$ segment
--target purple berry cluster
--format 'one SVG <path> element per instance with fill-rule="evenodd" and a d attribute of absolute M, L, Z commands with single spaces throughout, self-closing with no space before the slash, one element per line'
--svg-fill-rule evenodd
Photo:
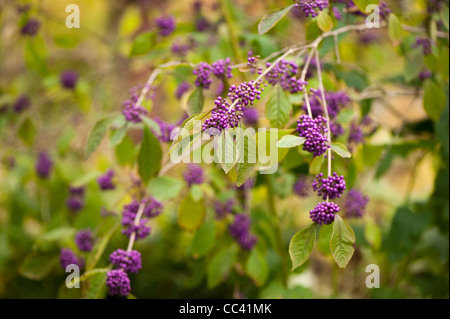
<path fill-rule="evenodd" d="M 348 193 L 345 200 L 344 205 L 344 210 L 347 217 L 352 218 L 359 218 L 363 216 L 365 208 L 368 203 L 369 199 L 360 192 L 354 189 L 351 189 Z"/>
<path fill-rule="evenodd" d="M 336 204 L 332 202 L 321 202 L 311 211 L 310 212 L 310 217 L 312 221 L 320 225 L 327 225 L 332 224 L 335 218 L 335 214 L 339 212 L 340 211 L 340 207 Z"/>
<path fill-rule="evenodd" d="M 305 176 L 301 175 L 294 184 L 293 187 L 294 192 L 297 196 L 301 197 L 305 197 L 309 195 L 308 189 L 309 187 L 307 182 Z"/>
<path fill-rule="evenodd" d="M 63 87 L 67 89 L 74 89 L 78 80 L 78 73 L 74 71 L 70 70 L 65 70 L 67 71 L 63 71 L 60 75 L 60 82 L 62 86 Z"/>
<path fill-rule="evenodd" d="M 186 55 L 191 47 L 190 46 L 189 44 L 185 44 L 173 43 L 171 47 L 171 52 L 175 55 L 182 57 L 186 56 Z"/>
<path fill-rule="evenodd" d="M 250 69 L 251 72 L 254 73 L 262 74 L 262 67 L 259 67 L 258 64 L 259 57 L 257 56 L 253 56 L 253 52 L 252 51 L 248 51 L 247 64 L 247 65 Z"/>
<path fill-rule="evenodd" d="M 138 273 L 142 266 L 141 256 L 140 252 L 135 250 L 127 251 L 120 249 L 116 249 L 110 256 L 110 260 L 113 265 L 118 269 L 122 269 L 126 272 L 134 273 Z"/>
<path fill-rule="evenodd" d="M 35 18 L 30 18 L 20 30 L 22 35 L 31 36 L 35 36 L 37 33 L 41 25 L 40 21 Z"/>
<path fill-rule="evenodd" d="M 392 14 L 392 11 L 384 1 L 380 1 L 379 4 L 379 12 L 382 19 L 383 20 L 387 20 L 388 17 L 391 12 Z"/>
<path fill-rule="evenodd" d="M 344 92 L 340 91 L 334 92 L 332 91 L 325 92 L 325 97 L 327 105 L 329 115 L 330 119 L 335 119 L 342 107 L 345 107 L 349 105 L 351 101 L 350 97 Z M 317 90 L 311 89 L 312 97 L 309 98 L 311 112 L 314 117 L 321 115 L 323 116 L 323 109 L 321 101 L 321 93 Z M 306 111 L 306 104 L 305 102 L 302 109 Z"/>
<path fill-rule="evenodd" d="M 52 160 L 47 152 L 39 152 L 38 157 L 35 166 L 36 175 L 42 179 L 48 179 L 51 173 L 53 166 L 54 165 Z"/>
<path fill-rule="evenodd" d="M 195 184 L 199 184 L 203 183 L 204 177 L 204 175 L 202 167 L 196 164 L 190 163 L 189 163 L 186 168 L 183 174 L 183 176 L 185 180 L 189 187 L 190 187 Z"/>
<path fill-rule="evenodd" d="M 212 82 L 211 73 L 212 73 L 212 69 L 210 65 L 208 63 L 204 62 L 200 62 L 197 66 L 193 71 L 193 74 L 197 76 L 195 80 L 195 84 L 197 87 L 201 87 L 207 89 L 209 88 Z"/>
<path fill-rule="evenodd" d="M 22 93 L 14 102 L 13 107 L 13 111 L 16 113 L 20 113 L 29 108 L 31 104 L 31 101 L 27 95 L 23 94 Z"/>
<path fill-rule="evenodd" d="M 94 238 L 91 230 L 89 229 L 83 229 L 85 230 L 80 230 L 75 236 L 75 242 L 79 250 L 85 252 L 91 252 L 94 244 Z"/>
<path fill-rule="evenodd" d="M 373 123 L 372 119 L 366 115 L 358 122 L 353 120 L 350 126 L 349 134 L 348 138 L 349 148 L 352 148 L 352 146 L 363 143 L 365 137 L 370 135 L 376 131 L 377 127 L 375 123 Z"/>
<path fill-rule="evenodd" d="M 225 201 L 217 200 L 214 203 L 215 219 L 220 220 L 224 219 L 227 215 L 232 213 L 233 211 L 234 205 L 234 201 L 232 198 Z"/>
<path fill-rule="evenodd" d="M 173 130 L 177 125 L 172 123 L 168 123 L 158 118 L 154 118 L 155 121 L 159 126 L 161 133 L 158 137 L 161 142 L 165 142 L 167 143 L 171 141 L 171 134 Z"/>
<path fill-rule="evenodd" d="M 328 139 L 325 135 L 328 131 L 326 127 L 327 120 L 323 116 L 318 116 L 314 119 L 313 119 L 307 115 L 301 115 L 297 125 L 297 131 L 300 137 L 304 137 L 306 140 L 303 145 L 303 150 L 313 153 L 314 156 L 319 156 L 326 152 L 326 150 L 330 147 Z"/>
<path fill-rule="evenodd" d="M 232 78 L 233 74 L 232 76 L 231 60 L 228 56 L 225 60 L 221 59 L 211 64 L 213 74 L 220 79 L 228 78 Z"/>
<path fill-rule="evenodd" d="M 111 190 L 115 189 L 115 186 L 113 182 L 113 178 L 115 174 L 113 170 L 111 169 L 109 169 L 104 175 L 100 176 L 97 180 L 97 182 L 101 190 L 105 191 L 106 190 Z"/>
<path fill-rule="evenodd" d="M 70 187 L 69 189 L 69 193 L 70 195 L 66 202 L 66 204 L 68 208 L 71 212 L 76 213 L 80 211 L 84 206 L 84 200 L 85 188 L 81 186 L 82 187 Z"/>
<path fill-rule="evenodd" d="M 425 37 L 417 37 L 415 42 L 412 44 L 412 48 L 421 48 L 422 50 L 423 55 L 428 55 L 432 54 L 432 47 L 433 41 L 431 38 Z"/>
<path fill-rule="evenodd" d="M 318 11 L 323 11 L 329 5 L 328 0 L 294 0 L 294 2 L 296 2 L 295 6 L 301 9 L 305 14 L 308 18 L 311 14 L 311 17 L 315 17 L 318 15 Z"/>
<path fill-rule="evenodd" d="M 322 196 L 322 199 L 326 200 L 327 198 L 330 199 L 340 198 L 342 194 L 346 188 L 346 184 L 343 175 L 340 176 L 335 172 L 330 176 L 325 179 L 323 173 L 319 173 L 316 177 L 312 184 L 313 190 L 317 192 L 319 196 Z"/>
<path fill-rule="evenodd" d="M 122 213 L 122 225 L 124 228 L 121 232 L 128 237 L 130 237 L 132 233 L 135 233 L 136 239 L 141 239 L 145 238 L 149 235 L 151 231 L 150 227 L 146 225 L 149 219 L 159 216 L 163 210 L 163 205 L 153 197 L 149 197 L 144 199 L 140 203 L 136 200 L 133 200 L 129 205 L 125 205 Z M 135 220 L 138 213 L 140 204 L 145 204 L 144 205 L 142 216 L 145 217 L 140 219 L 139 224 L 135 224 Z"/>
<path fill-rule="evenodd" d="M 164 37 L 171 35 L 176 28 L 176 26 L 175 19 L 171 16 L 163 16 L 156 19 L 155 22 L 158 29 L 158 34 Z"/>
<path fill-rule="evenodd" d="M 64 249 L 61 249 L 59 258 L 61 267 L 65 271 L 67 266 L 71 265 L 72 264 L 77 265 L 81 270 L 84 266 L 84 259 L 81 257 L 77 257 L 73 251 L 71 249 L 67 248 L 62 248 Z"/>
<path fill-rule="evenodd" d="M 128 296 L 131 290 L 130 280 L 126 272 L 122 269 L 114 269 L 107 273 L 106 285 L 108 288 L 108 295 Z"/>
<path fill-rule="evenodd" d="M 139 89 L 143 88 L 141 87 L 143 86 L 136 86 L 138 87 L 134 87 L 129 90 L 130 95 L 130 99 L 124 101 L 123 104 L 123 110 L 122 112 L 128 122 L 137 123 L 141 122 L 141 118 L 140 117 L 147 114 L 147 110 L 140 105 L 136 105 L 139 99 Z"/>
<path fill-rule="evenodd" d="M 226 99 L 219 96 L 215 101 L 215 105 L 211 113 L 210 118 L 206 119 L 203 125 L 203 130 L 205 130 L 212 135 L 227 129 L 237 127 L 242 117 L 242 113 L 248 105 L 254 105 L 254 101 L 260 99 L 261 91 L 259 82 L 255 83 L 252 81 L 244 82 L 237 86 L 235 85 L 230 85 L 228 96 L 230 102 Z"/>
<path fill-rule="evenodd" d="M 231 60 L 228 56 L 225 60 L 221 59 L 217 61 L 212 63 L 211 65 L 205 62 L 200 62 L 197 66 L 193 71 L 193 74 L 197 76 L 195 81 L 195 85 L 202 88 L 207 89 L 209 88 L 212 82 L 211 76 L 213 75 L 222 80 L 226 78 L 231 78 L 232 76 Z"/>
<path fill-rule="evenodd" d="M 247 125 L 256 125 L 258 121 L 259 114 L 256 108 L 245 108 L 243 112 L 242 113 L 242 118 L 243 122 Z"/>
<path fill-rule="evenodd" d="M 257 237 L 249 232 L 249 230 L 251 223 L 251 219 L 247 215 L 241 214 L 236 214 L 233 223 L 229 225 L 229 232 L 232 237 L 238 242 L 242 249 L 247 250 L 251 250 L 257 242 Z"/>
<path fill-rule="evenodd" d="M 129 239 L 134 232 L 136 240 L 146 238 L 150 233 L 151 229 L 146 224 L 149 219 L 159 216 L 163 211 L 163 205 L 154 198 L 150 196 L 140 201 L 134 200 L 129 204 L 124 206 L 122 214 L 122 225 L 124 226 L 123 232 Z M 134 273 L 138 273 L 142 266 L 141 253 L 130 248 L 129 250 L 117 249 L 110 256 L 110 261 L 116 268 L 108 272 L 106 282 L 108 289 L 108 294 L 112 295 L 127 296 L 131 290 L 130 280 L 128 276 L 127 272 Z M 136 224 L 136 219 L 142 204 L 142 215 L 139 224 Z"/>
<path fill-rule="evenodd" d="M 285 60 L 283 59 L 275 66 L 265 75 L 265 80 L 270 84 L 274 85 L 279 84 L 283 89 L 288 91 L 291 93 L 296 93 L 302 91 L 307 82 L 301 80 L 296 78 L 298 71 L 298 66 L 294 62 Z M 272 65 L 269 61 L 265 64 L 267 68 Z"/>

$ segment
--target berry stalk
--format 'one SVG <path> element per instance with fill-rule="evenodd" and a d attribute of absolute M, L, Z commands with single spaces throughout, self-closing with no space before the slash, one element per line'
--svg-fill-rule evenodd
<path fill-rule="evenodd" d="M 145 206 L 145 202 L 141 202 L 133 224 L 136 226 L 139 226 L 140 222 Z M 128 253 L 131 252 L 136 238 L 136 231 L 133 231 L 130 236 L 129 242 L 128 244 L 127 251 Z"/>

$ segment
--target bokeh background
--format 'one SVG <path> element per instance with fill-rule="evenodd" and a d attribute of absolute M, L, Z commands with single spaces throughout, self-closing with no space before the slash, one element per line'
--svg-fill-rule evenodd
<path fill-rule="evenodd" d="M 95 152 L 85 160 L 85 145 L 92 127 L 105 114 L 119 114 L 131 88 L 146 82 L 153 67 L 169 61 L 210 62 L 229 57 L 236 63 L 245 63 L 249 49 L 263 58 L 294 43 L 300 43 L 317 33 L 310 20 L 293 10 L 269 33 L 258 36 L 257 25 L 264 13 L 291 5 L 289 0 L 160 1 L 156 0 L 125 1 L 77 0 L 81 17 L 80 29 L 68 29 L 65 24 L 69 0 L 16 1 L 4 0 L 0 7 L 0 298 L 52 298 L 79 297 L 78 293 L 64 288 L 65 274 L 57 262 L 60 247 L 73 246 L 73 234 L 78 229 L 90 228 L 102 239 L 116 221 L 104 215 L 118 215 L 123 204 L 130 200 L 130 187 L 136 178 L 136 169 L 132 163 L 136 158 L 139 133 L 131 130 L 120 145 L 111 148 L 109 132 Z M 256 177 L 251 195 L 252 230 L 266 246 L 264 258 L 268 273 L 262 282 L 255 283 L 237 263 L 217 286 L 212 287 L 207 278 L 213 251 L 200 257 L 191 252 L 194 233 L 181 229 L 177 223 L 177 210 L 185 188 L 182 179 L 183 165 L 176 166 L 167 173 L 173 183 L 166 192 L 150 187 L 165 204 L 164 214 L 154 223 L 152 236 L 136 245 L 143 255 L 143 270 L 131 276 L 133 295 L 139 298 L 226 298 L 245 296 L 251 298 L 449 298 L 448 74 L 448 29 L 438 24 L 437 28 L 447 36 L 439 41 L 434 64 L 412 55 L 415 34 L 407 34 L 401 46 L 393 46 L 385 29 L 345 35 L 339 42 L 341 64 L 337 66 L 332 42 L 325 41 L 321 49 L 327 89 L 344 89 L 354 102 L 350 107 L 354 114 L 368 113 L 378 128 L 352 151 L 354 156 L 348 161 L 337 158 L 334 165 L 346 173 L 347 185 L 357 189 L 370 199 L 362 218 L 349 220 L 356 234 L 355 254 L 346 269 L 338 269 L 330 255 L 326 230 L 320 232 L 310 261 L 290 274 L 285 286 L 280 278 L 281 258 L 271 244 L 275 239 L 274 222 L 267 213 L 267 188 L 263 178 Z M 317 202 L 316 196 L 298 197 L 291 191 L 299 174 L 308 174 L 308 163 L 289 151 L 278 173 L 272 176 L 282 240 L 286 255 L 291 236 L 309 223 L 309 211 Z M 186 81 L 194 88 L 191 67 L 181 66 L 167 71 L 159 77 L 152 101 L 144 101 L 152 116 L 174 123 L 185 113 L 187 97 L 178 100 L 174 93 L 180 83 Z M 386 1 L 405 24 L 420 26 L 428 19 L 425 1 Z M 221 192 L 237 195 L 229 181 L 212 167 L 206 167 L 207 179 L 202 189 L 207 199 L 207 216 L 214 215 L 213 199 Z M 434 103 L 444 103 L 445 110 L 433 117 L 424 108 L 423 80 L 417 74 L 433 65 Z M 70 212 L 66 204 L 70 185 L 87 185 L 84 208 L 77 215 Z M 35 164 L 41 151 L 48 152 L 55 164 L 49 180 L 36 177 Z M 155 36 L 155 19 L 165 15 L 174 16 L 177 29 L 168 37 Z M 125 247 L 128 240 L 117 230 L 112 233 L 99 262 L 106 267 L 109 253 L 118 247 Z M 112 166 L 115 171 L 116 190 L 103 193 L 94 180 Z M 380 265 L 381 288 L 368 290 L 365 285 L 367 264 Z M 69 70 L 78 74 L 75 88 L 68 88 L 61 84 L 61 74 Z M 265 97 L 256 107 L 260 114 L 260 127 L 269 127 L 269 122 L 264 117 Z M 205 93 L 207 110 L 211 107 L 217 84 Z M 22 30 L 32 19 L 38 24 L 32 36 Z M 349 15 L 340 25 L 360 22 L 360 17 Z M 226 224 L 216 224 L 216 233 L 226 237 Z M 230 243 L 216 236 L 217 248 Z M 187 47 L 182 54 L 173 48 L 174 44 Z M 20 102 L 26 107 L 24 111 L 13 111 Z M 448 0 L 441 16 L 448 15 Z M 245 73 L 234 78 L 245 79 Z M 301 99 L 293 97 L 294 104 Z"/>

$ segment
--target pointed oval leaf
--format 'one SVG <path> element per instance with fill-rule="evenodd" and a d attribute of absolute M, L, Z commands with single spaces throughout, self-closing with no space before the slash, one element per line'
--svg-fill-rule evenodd
<path fill-rule="evenodd" d="M 301 230 L 294 235 L 291 240 L 289 248 L 289 252 L 292 262 L 292 270 L 294 270 L 306 262 L 309 258 L 313 249 L 316 235 L 317 224 L 314 223 L 309 226 Z"/>
<path fill-rule="evenodd" d="M 253 249 L 250 254 L 247 260 L 246 265 L 246 272 L 249 277 L 254 281 L 257 286 L 261 287 L 266 281 L 268 277 L 269 273 L 269 269 L 267 261 L 264 255 L 260 253 L 258 249 Z"/>
<path fill-rule="evenodd" d="M 272 126 L 280 128 L 288 122 L 290 113 L 292 109 L 292 104 L 287 94 L 283 90 L 280 85 L 276 85 L 271 96 L 266 105 L 266 115 L 270 122 Z"/>
<path fill-rule="evenodd" d="M 315 157 L 314 157 L 309 166 L 309 170 L 310 174 L 316 175 L 316 174 L 320 173 L 321 168 L 325 160 L 324 156 L 317 156 Z"/>
<path fill-rule="evenodd" d="M 199 114 L 202 110 L 204 105 L 204 97 L 203 90 L 201 87 L 197 87 L 192 93 L 189 97 L 187 104 L 188 111 L 189 115 Z"/>
<path fill-rule="evenodd" d="M 103 138 L 110 123 L 114 120 L 114 116 L 109 116 L 99 120 L 94 126 L 90 133 L 86 144 L 85 151 L 85 159 L 87 159 L 97 148 L 100 144 Z"/>
<path fill-rule="evenodd" d="M 258 25 L 258 33 L 261 35 L 267 32 L 271 29 L 294 7 L 294 5 L 291 5 L 281 10 L 264 15 L 261 19 Z"/>
<path fill-rule="evenodd" d="M 196 202 L 192 197 L 189 192 L 188 195 L 184 198 L 179 207 L 178 216 L 178 223 L 181 228 L 191 231 L 197 230 L 203 223 L 205 215 L 206 210 L 204 200 L 203 198 Z"/>
<path fill-rule="evenodd" d="M 161 165 L 162 151 L 161 146 L 159 141 L 152 133 L 146 125 L 143 130 L 143 136 L 140 151 L 138 157 L 138 171 L 141 178 L 146 184 L 159 170 Z"/>
<path fill-rule="evenodd" d="M 280 148 L 290 148 L 298 146 L 303 144 L 306 140 L 304 137 L 300 137 L 293 135 L 285 135 L 277 142 L 277 146 Z"/>
<path fill-rule="evenodd" d="M 404 35 L 403 29 L 400 22 L 398 18 L 395 14 L 391 13 L 389 16 L 388 34 L 390 39 L 395 46 L 400 44 L 402 42 Z"/>
<path fill-rule="evenodd" d="M 333 233 L 331 237 L 330 243 L 330 247 L 333 257 L 337 264 L 341 268 L 345 268 L 352 256 L 354 252 L 355 235 L 352 229 L 347 222 L 340 217 L 341 216 L 335 215 L 335 220 L 333 224 Z"/>
<path fill-rule="evenodd" d="M 324 11 L 320 11 L 317 17 L 317 23 L 319 27 L 323 32 L 327 32 L 331 30 L 333 27 L 333 21 L 329 15 L 329 14 Z"/>
<path fill-rule="evenodd" d="M 351 156 L 351 154 L 343 143 L 336 142 L 331 145 L 331 149 L 339 155 L 344 158 L 350 158 Z"/>

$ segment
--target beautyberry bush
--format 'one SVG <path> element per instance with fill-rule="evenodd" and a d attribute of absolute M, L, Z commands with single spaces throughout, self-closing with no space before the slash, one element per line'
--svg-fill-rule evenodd
<path fill-rule="evenodd" d="M 0 67 L 0 298 L 353 298 L 449 298 L 449 196 L 449 113 L 449 2 L 442 0 L 427 1 L 297 0 L 270 1 L 226 0 L 159 1 L 81 1 L 76 1 L 81 13 L 80 28 L 66 25 L 66 12 L 58 1 L 33 2 L 9 1 L 2 5 Z M 377 265 L 382 273 L 377 290 L 366 287 L 367 265 Z M 71 272 L 78 275 L 66 281 Z"/>

